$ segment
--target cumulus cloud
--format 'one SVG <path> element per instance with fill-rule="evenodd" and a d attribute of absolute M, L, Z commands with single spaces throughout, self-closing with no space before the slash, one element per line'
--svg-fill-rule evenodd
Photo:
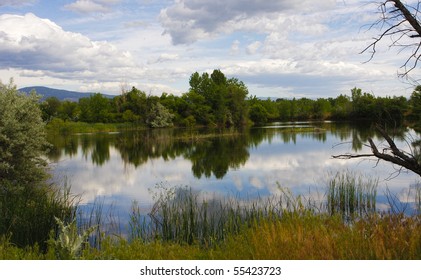
<path fill-rule="evenodd" d="M 53 22 L 47 19 L 42 19 L 32 14 L 27 14 L 23 16 L 6 14 L 0 16 L 0 64 L 3 68 L 9 68 L 25 70 L 29 73 L 39 75 L 42 73 L 55 77 L 65 78 L 86 79 L 98 78 L 103 80 L 112 79 L 123 77 L 128 73 L 134 73 L 136 66 L 130 53 L 121 51 L 111 44 L 104 41 L 92 41 L 87 37 L 79 33 L 67 32 Z"/>
<path fill-rule="evenodd" d="M 226 32 L 232 28 L 240 28 L 241 23 L 248 22 L 257 23 L 261 17 L 273 17 L 277 15 L 285 13 L 291 10 L 296 10 L 304 12 L 309 11 L 321 11 L 333 7 L 337 2 L 333 0 L 321 1 L 312 1 L 308 0 L 302 1 L 289 0 L 269 1 L 262 1 L 256 0 L 250 1 L 234 0 L 230 1 L 222 0 L 179 0 L 173 5 L 161 11 L 160 15 L 160 19 L 166 33 L 170 34 L 174 44 L 180 44 L 191 43 L 201 38 L 221 32 Z"/>
<path fill-rule="evenodd" d="M 63 6 L 66 8 L 65 9 L 80 13 L 85 13 L 83 14 L 92 13 L 107 13 L 112 11 L 111 6 L 117 4 L 122 1 L 120 0 L 77 0 L 77 1 L 70 4 Z"/>

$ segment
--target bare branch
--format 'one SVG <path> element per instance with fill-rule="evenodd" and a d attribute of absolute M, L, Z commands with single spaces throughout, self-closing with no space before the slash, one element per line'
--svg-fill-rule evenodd
<path fill-rule="evenodd" d="M 417 2 L 417 5 L 413 6 L 407 4 L 403 4 L 401 0 L 387 0 L 380 3 L 379 8 L 381 14 L 380 19 L 371 25 L 370 30 L 374 27 L 378 27 L 382 30 L 387 27 L 378 37 L 373 38 L 373 42 L 366 47 L 361 53 L 369 52 L 370 56 L 367 62 L 372 60 L 377 51 L 377 45 L 387 37 L 391 38 L 392 42 L 388 47 L 402 47 L 404 50 L 410 47 L 414 48 L 405 62 L 401 67 L 405 71 L 398 75 L 402 77 L 408 76 L 409 72 L 417 68 L 418 63 L 421 59 L 420 49 L 421 43 L 421 25 L 418 17 L 420 10 L 420 1 Z M 414 43 L 402 43 L 406 37 L 417 42 Z"/>
<path fill-rule="evenodd" d="M 348 154 L 334 155 L 333 154 L 332 158 L 337 159 L 347 159 L 360 158 L 373 157 L 376 155 L 372 154 L 354 154 L 346 153 Z"/>
<path fill-rule="evenodd" d="M 369 145 L 371 149 L 372 153 L 370 154 L 353 154 L 349 153 L 332 156 L 332 158 L 337 159 L 348 159 L 361 158 L 376 157 L 377 159 L 386 161 L 397 165 L 408 170 L 410 170 L 417 174 L 421 176 L 421 165 L 413 155 L 407 153 L 403 150 L 399 149 L 396 145 L 394 141 L 384 129 L 377 125 L 376 129 L 387 142 L 388 146 L 380 152 L 377 146 L 372 139 L 373 138 L 368 138 Z"/>

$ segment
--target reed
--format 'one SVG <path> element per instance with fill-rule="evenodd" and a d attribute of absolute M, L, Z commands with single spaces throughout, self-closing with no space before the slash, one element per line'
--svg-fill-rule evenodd
<path fill-rule="evenodd" d="M 288 190 L 282 188 L 279 195 L 265 198 L 260 197 L 253 199 L 240 199 L 233 197 L 204 199 L 198 192 L 194 192 L 190 187 L 182 187 L 168 188 L 157 186 L 154 197 L 156 202 L 147 216 L 140 214 L 139 206 L 133 202 L 130 220 L 130 240 L 139 239 L 146 243 L 158 240 L 175 242 L 181 244 L 198 244 L 202 246 L 213 246 L 226 239 L 227 235 L 236 234 L 244 229 L 260 223 L 261 220 L 277 220 L 287 213 L 293 213 L 300 215 L 308 211 L 314 211 L 312 202 L 303 200 L 301 196 L 295 196 Z"/>
<path fill-rule="evenodd" d="M 372 213 L 376 211 L 376 199 L 377 195 L 378 179 L 364 178 L 360 175 L 348 172 L 338 172 L 328 181 L 327 188 L 327 210 L 331 215 L 340 214 L 346 219 L 351 219 L 356 216 L 360 217 Z"/>
<path fill-rule="evenodd" d="M 9 185 L 5 183 L 1 186 L 0 197 L 0 235 L 8 236 L 10 241 L 20 247 L 31 246 L 35 244 L 44 252 L 47 247 L 47 242 L 51 232 L 57 229 L 57 225 L 55 219 L 57 217 L 64 221 L 71 219 L 75 216 L 73 204 L 76 197 L 72 196 L 68 188 L 60 188 L 55 185 L 48 185 L 42 183 L 38 185 Z"/>

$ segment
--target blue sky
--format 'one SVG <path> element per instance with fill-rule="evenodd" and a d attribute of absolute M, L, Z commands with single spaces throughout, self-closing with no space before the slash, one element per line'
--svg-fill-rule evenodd
<path fill-rule="evenodd" d="M 389 41 L 382 42 L 374 59 L 364 64 L 370 57 L 369 53 L 359 54 L 381 31 L 368 27 L 379 18 L 377 2 L 356 0 L 300 0 L 280 0 L 274 1 L 256 0 L 48 0 L 1 0 L 0 5 L 0 79 L 5 84 L 12 76 L 18 87 L 39 85 L 72 90 L 117 94 L 134 86 L 150 94 L 159 95 L 163 92 L 179 95 L 189 90 L 188 80 L 191 74 L 197 71 L 201 73 L 219 69 L 230 77 L 237 77 L 248 86 L 250 94 L 265 97 L 301 98 L 335 97 L 340 94 L 349 94 L 351 88 L 358 87 L 377 96 L 410 95 L 414 87 L 413 83 L 398 78 L 397 74 L 407 57 L 407 51 L 388 47 Z"/>

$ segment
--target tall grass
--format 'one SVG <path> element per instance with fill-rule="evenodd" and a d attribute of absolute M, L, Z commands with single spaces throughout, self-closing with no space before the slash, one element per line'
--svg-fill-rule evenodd
<path fill-rule="evenodd" d="M 4 184 L 1 189 L 0 194 L 0 235 L 7 236 L 8 240 L 20 247 L 31 246 L 37 243 L 41 250 L 45 251 L 47 247 L 46 243 L 50 236 L 51 231 L 57 230 L 57 225 L 55 219 L 57 217 L 64 221 L 71 220 L 75 215 L 73 204 L 75 197 L 72 196 L 67 188 L 61 189 L 54 185 L 49 185 L 43 184 L 32 186 L 24 186 L 12 185 L 8 186 Z"/>
<path fill-rule="evenodd" d="M 346 219 L 351 219 L 356 216 L 361 216 L 372 213 L 376 211 L 376 201 L 377 195 L 378 179 L 368 178 L 364 179 L 361 175 L 357 175 L 349 172 L 338 172 L 328 181 L 327 196 L 327 210 L 331 215 L 340 214 Z"/>
<path fill-rule="evenodd" d="M 168 188 L 160 186 L 155 189 L 155 202 L 148 216 L 142 216 L 139 207 L 135 202 L 132 206 L 132 214 L 130 220 L 130 227 L 131 239 L 140 239 L 147 243 L 156 240 L 176 242 L 180 244 L 199 244 L 207 246 L 211 246 L 225 240 L 228 235 L 236 234 L 243 230 L 259 223 L 263 220 L 277 220 L 291 214 L 302 215 L 308 212 L 322 214 L 323 209 L 327 209 L 330 215 L 342 214 L 343 219 L 349 221 L 354 218 L 375 212 L 375 205 L 377 180 L 370 180 L 364 181 L 361 177 L 356 178 L 346 173 L 338 174 L 329 183 L 326 205 L 315 205 L 313 201 L 304 199 L 302 195 L 294 196 L 289 190 L 280 188 L 279 195 L 269 197 L 243 200 L 232 197 L 205 199 L 188 187 Z"/>
<path fill-rule="evenodd" d="M 82 122 L 64 121 L 58 118 L 53 118 L 46 126 L 47 131 L 51 134 L 55 134 L 66 135 L 77 133 L 85 133 L 108 132 L 113 132 L 125 130 L 133 130 L 145 127 L 143 127 L 137 124 L 127 123 L 88 123 Z"/>
<path fill-rule="evenodd" d="M 51 240 L 47 253 L 37 245 L 23 249 L 15 246 L 9 237 L 0 237 L 0 259 L 53 259 L 65 256 L 87 259 L 421 259 L 421 221 L 419 213 L 412 216 L 406 216 L 402 213 L 377 213 L 372 199 L 376 192 L 377 180 L 365 179 L 361 177 L 352 178 L 350 174 L 338 173 L 328 182 L 327 201 L 318 203 L 299 195 L 294 195 L 287 189 L 281 189 L 278 195 L 268 198 L 259 197 L 255 199 L 205 197 L 189 187 L 179 187 L 167 188 L 159 185 L 154 192 L 155 203 L 148 215 L 143 215 L 138 203 L 133 202 L 129 225 L 129 238 L 125 238 L 121 233 L 111 236 L 108 231 L 114 220 L 109 218 L 112 214 L 112 208 L 106 213 L 102 202 L 98 201 L 85 213 L 78 209 L 79 232 L 72 231 L 76 241 L 74 244 L 86 244 L 82 246 L 69 246 L 61 248 L 77 248 L 76 253 L 68 254 L 57 254 L 57 246 L 62 244 L 59 233 L 57 240 Z M 61 228 L 72 228 L 71 222 Z"/>
<path fill-rule="evenodd" d="M 150 242 L 155 240 L 172 241 L 182 244 L 192 244 L 196 243 L 209 246 L 225 239 L 228 234 L 233 234 L 237 233 L 246 226 L 249 226 L 264 218 L 281 215 L 283 209 L 276 207 L 280 205 L 272 198 L 243 201 L 233 198 L 217 199 L 215 198 L 206 200 L 200 197 L 199 193 L 195 192 L 189 187 L 165 189 L 160 188 L 156 195 L 156 201 L 147 217 L 141 215 L 138 204 L 132 204 L 132 215 L 130 221 L 130 230 L 132 239 L 140 238 L 146 242 Z"/>

